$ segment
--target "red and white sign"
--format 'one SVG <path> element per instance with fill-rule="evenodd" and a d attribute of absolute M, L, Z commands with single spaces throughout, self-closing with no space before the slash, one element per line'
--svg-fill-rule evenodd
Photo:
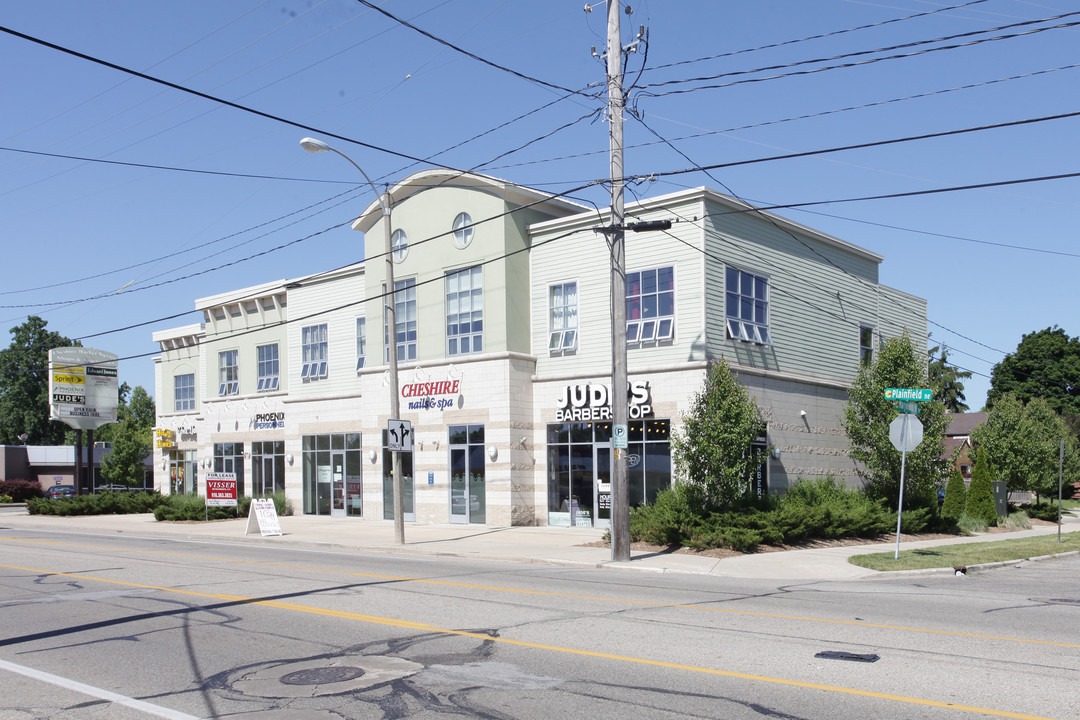
<path fill-rule="evenodd" d="M 224 506 L 237 506 L 237 482 L 235 473 L 215 473 L 206 473 L 206 503 L 207 507 Z"/>

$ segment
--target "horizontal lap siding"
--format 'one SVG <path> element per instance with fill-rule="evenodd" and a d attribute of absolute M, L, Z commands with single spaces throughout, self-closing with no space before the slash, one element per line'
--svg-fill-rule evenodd
<path fill-rule="evenodd" d="M 532 268 L 532 352 L 538 357 L 537 375 L 588 373 L 609 375 L 611 363 L 610 254 L 604 236 L 593 231 L 591 223 L 575 235 L 543 245 L 544 241 L 563 235 L 570 229 L 565 226 L 533 235 Z M 702 286 L 703 256 L 697 249 L 701 246 L 700 224 L 688 220 L 674 223 L 670 231 L 626 233 L 626 267 L 628 272 L 668 266 L 675 267 L 675 329 L 673 342 L 643 347 L 631 346 L 628 350 L 628 364 L 631 372 L 638 368 L 684 362 L 701 355 L 705 298 Z M 551 284 L 577 281 L 579 336 L 577 353 L 553 357 L 548 351 L 548 295 Z M 628 217 L 628 222 L 662 219 L 690 218 L 700 214 L 700 202 L 679 207 Z"/>
<path fill-rule="evenodd" d="M 357 304 L 365 295 L 364 273 L 356 273 L 306 285 L 289 291 L 289 311 L 293 321 L 287 327 L 287 348 L 283 345 L 281 354 L 288 357 L 288 385 L 291 397 L 353 395 L 360 393 L 360 383 L 355 372 L 356 354 L 356 318 L 364 314 L 365 304 Z M 328 378 L 304 383 L 300 377 L 302 369 L 302 328 L 325 323 L 328 327 Z M 368 364 L 380 364 L 382 356 L 382 322 L 372 323 L 372 317 L 369 310 L 366 329 Z M 319 313 L 305 320 L 294 320 Z M 329 308 L 338 308 L 347 306 L 327 312 Z"/>
<path fill-rule="evenodd" d="M 721 288 L 714 291 L 720 306 L 710 309 L 710 315 L 724 316 L 724 267 L 711 267 L 722 262 L 769 279 L 769 327 L 773 343 L 771 347 L 728 341 L 720 320 L 710 316 L 709 354 L 724 357 L 737 363 L 765 369 L 848 382 L 853 378 L 859 363 L 859 324 L 878 325 L 877 262 L 791 229 L 782 229 L 761 216 L 747 213 L 731 213 L 721 206 L 711 204 L 705 242 L 710 254 L 710 281 L 720 276 Z M 721 323 L 715 334 L 711 329 Z"/>

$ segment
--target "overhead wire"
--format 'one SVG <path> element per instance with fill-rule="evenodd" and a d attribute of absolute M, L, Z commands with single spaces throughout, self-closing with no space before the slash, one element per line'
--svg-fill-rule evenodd
<path fill-rule="evenodd" d="M 765 82 L 790 77 L 802 76 L 835 70 L 853 68 L 890 60 L 906 59 L 936 52 L 970 47 L 986 43 L 1020 38 L 1051 30 L 1065 29 L 1080 26 L 1080 20 L 1043 28 L 1036 28 L 1025 31 L 986 38 L 977 39 L 962 43 L 918 50 L 908 53 L 904 53 L 821 67 L 755 78 L 749 78 L 713 85 L 702 85 L 697 87 L 654 92 L 646 89 L 672 83 L 690 81 L 670 81 L 643 85 L 639 95 L 646 97 L 662 97 L 671 95 L 726 88 L 743 84 Z M 718 78 L 763 71 L 762 70 L 742 71 L 724 74 Z"/>

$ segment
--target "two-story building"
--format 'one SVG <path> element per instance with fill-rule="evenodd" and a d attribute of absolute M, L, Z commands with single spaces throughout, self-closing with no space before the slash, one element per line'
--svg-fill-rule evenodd
<path fill-rule="evenodd" d="M 414 451 L 403 455 L 406 519 L 430 522 L 563 525 L 608 524 L 610 503 L 611 371 L 610 252 L 602 228 L 609 220 L 595 210 L 496 179 L 431 169 L 411 176 L 390 190 L 396 327 L 391 333 L 384 318 L 388 292 L 380 243 L 366 245 L 374 261 L 199 299 L 203 323 L 155 333 L 158 424 L 169 440 L 156 450 L 157 485 L 165 491 L 204 493 L 200 471 L 236 472 L 242 493 L 262 494 L 282 489 L 304 513 L 392 519 L 391 456 L 385 447 L 391 392 L 399 393 L 401 416 L 415 427 Z M 877 282 L 882 256 L 699 187 L 627 205 L 627 222 L 670 220 L 671 228 L 626 233 L 626 247 L 629 438 L 631 503 L 647 502 L 673 481 L 670 440 L 714 360 L 725 359 L 762 408 L 763 431 L 755 449 L 764 458 L 758 477 L 747 479 L 760 491 L 780 492 L 797 479 L 833 475 L 857 482 L 839 416 L 859 364 L 871 357 L 880 339 L 907 331 L 918 343 L 926 338 L 926 302 Z M 374 202 L 353 225 L 368 238 L 384 238 L 381 208 Z M 398 354 L 399 386 L 392 389 L 387 366 L 390 350 Z"/>

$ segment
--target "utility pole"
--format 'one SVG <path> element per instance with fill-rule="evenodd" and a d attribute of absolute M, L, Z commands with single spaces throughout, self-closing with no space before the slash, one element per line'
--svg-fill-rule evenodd
<path fill-rule="evenodd" d="M 384 237 L 384 249 L 386 261 L 387 297 L 386 306 L 389 341 L 388 358 L 390 381 L 390 415 L 392 420 L 400 420 L 400 391 L 398 375 L 396 314 L 396 298 L 392 241 L 391 214 L 392 197 L 388 191 L 379 197 L 383 213 Z M 404 489 L 401 465 L 401 451 L 392 451 L 392 470 L 395 540 L 396 545 L 405 545 L 404 528 Z"/>
<path fill-rule="evenodd" d="M 611 191 L 611 220 L 608 237 L 611 250 L 612 379 L 610 400 L 612 410 L 613 438 L 621 437 L 624 445 L 627 437 L 628 418 L 626 324 L 626 290 L 623 157 L 623 115 L 624 101 L 622 83 L 621 9 L 619 0 L 608 0 L 607 73 Z M 628 462 L 626 448 L 614 447 L 611 457 L 612 497 L 611 522 L 612 561 L 630 561 Z"/>

